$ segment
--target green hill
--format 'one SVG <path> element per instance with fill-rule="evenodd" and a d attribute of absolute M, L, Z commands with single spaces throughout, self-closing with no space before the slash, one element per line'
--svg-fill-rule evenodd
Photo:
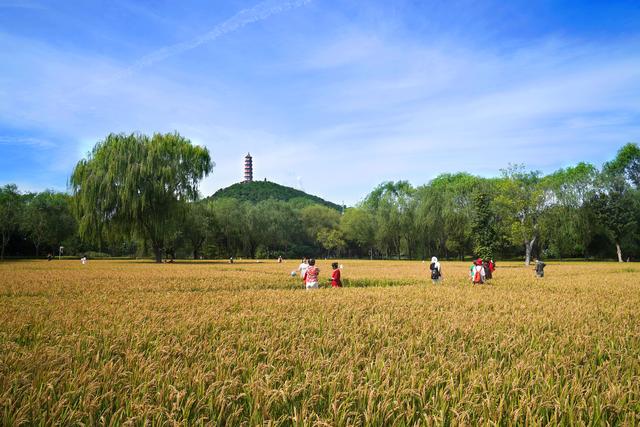
<path fill-rule="evenodd" d="M 267 181 L 256 181 L 252 182 L 237 183 L 223 189 L 222 188 L 206 199 L 230 198 L 255 203 L 265 200 L 272 199 L 285 201 L 289 201 L 293 199 L 299 200 L 304 203 L 311 203 L 320 204 L 336 210 L 342 210 L 341 206 L 323 199 L 319 197 L 308 194 L 300 190 Z"/>

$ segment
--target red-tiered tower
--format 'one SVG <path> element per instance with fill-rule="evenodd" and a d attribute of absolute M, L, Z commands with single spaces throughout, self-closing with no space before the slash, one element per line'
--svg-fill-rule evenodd
<path fill-rule="evenodd" d="M 253 180 L 253 175 L 252 158 L 249 152 L 245 157 L 244 176 L 244 182 L 252 182 Z"/>

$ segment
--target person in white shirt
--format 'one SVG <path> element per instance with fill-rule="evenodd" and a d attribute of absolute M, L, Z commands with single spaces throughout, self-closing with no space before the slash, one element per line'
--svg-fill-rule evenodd
<path fill-rule="evenodd" d="M 486 274 L 484 269 L 483 264 L 481 259 L 479 259 L 475 262 L 475 266 L 471 269 L 471 279 L 474 285 L 475 284 L 483 284 L 485 281 Z"/>
<path fill-rule="evenodd" d="M 309 266 L 307 258 L 303 258 L 301 263 L 298 268 L 298 269 L 300 272 L 300 276 L 304 282 L 304 280 L 305 274 Z"/>

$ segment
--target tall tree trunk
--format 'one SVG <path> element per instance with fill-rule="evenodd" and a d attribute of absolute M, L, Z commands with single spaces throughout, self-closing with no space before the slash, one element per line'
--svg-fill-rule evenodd
<path fill-rule="evenodd" d="M 618 260 L 618 262 L 622 263 L 623 262 L 622 255 L 621 247 L 619 243 L 620 242 L 616 242 L 616 248 Z"/>
<path fill-rule="evenodd" d="M 534 243 L 535 243 L 536 237 L 533 237 L 529 242 L 525 241 L 525 252 L 526 250 L 525 259 L 525 265 L 529 267 L 531 260 L 531 256 Z"/>
<path fill-rule="evenodd" d="M 2 245 L 0 249 L 0 260 L 4 260 L 4 258 L 5 248 L 9 241 L 9 234 L 7 233 L 2 233 Z"/>
<path fill-rule="evenodd" d="M 152 243 L 153 250 L 155 258 L 156 263 L 161 263 L 162 261 L 162 245 L 157 243 Z"/>

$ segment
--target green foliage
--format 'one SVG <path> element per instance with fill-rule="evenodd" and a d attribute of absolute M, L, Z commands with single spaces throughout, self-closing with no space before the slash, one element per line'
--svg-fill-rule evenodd
<path fill-rule="evenodd" d="M 374 238 L 378 250 L 387 257 L 393 254 L 400 258 L 404 249 L 411 259 L 416 240 L 415 225 L 415 190 L 406 180 L 397 182 L 385 182 L 376 187 L 362 203 L 362 207 L 370 212 L 374 219 L 376 226 L 374 230 Z"/>
<path fill-rule="evenodd" d="M 352 245 L 360 255 L 371 255 L 371 251 L 375 244 L 375 224 L 373 215 L 368 210 L 358 207 L 347 209 L 341 219 L 340 228 L 347 243 Z"/>
<path fill-rule="evenodd" d="M 484 191 L 478 191 L 473 198 L 474 213 L 472 218 L 471 227 L 474 244 L 474 254 L 483 259 L 494 259 L 494 249 L 498 239 L 495 231 L 494 216 L 490 206 L 491 202 L 490 195 Z"/>
<path fill-rule="evenodd" d="M 637 200 L 633 195 L 631 191 L 618 188 L 614 188 L 607 192 L 601 192 L 593 195 L 589 205 L 600 224 L 602 224 L 611 236 L 617 247 L 618 253 L 618 260 L 622 263 L 622 256 L 620 243 L 627 234 L 635 234 L 637 230 L 637 217 L 638 209 Z"/>
<path fill-rule="evenodd" d="M 0 236 L 1 240 L 0 255 L 0 260 L 4 259 L 5 248 L 9 242 L 11 235 L 15 232 L 19 225 L 23 207 L 21 198 L 16 185 L 12 184 L 8 184 L 0 188 Z"/>
<path fill-rule="evenodd" d="M 592 164 L 580 163 L 576 166 L 559 170 L 545 177 L 541 183 L 544 192 L 545 204 L 545 212 L 540 221 L 542 242 L 549 247 L 547 253 L 560 258 L 576 254 L 581 254 L 586 258 L 588 254 L 588 249 L 596 231 L 594 218 L 591 211 L 587 208 L 586 203 L 594 193 L 597 187 L 598 171 Z"/>
<path fill-rule="evenodd" d="M 334 203 L 329 202 L 316 196 L 311 195 L 299 190 L 267 181 L 255 181 L 234 184 L 226 188 L 219 190 L 207 199 L 233 198 L 242 202 L 247 202 L 256 203 L 267 200 L 272 199 L 283 201 L 291 201 L 294 207 L 299 208 L 313 204 L 319 204 L 338 211 L 342 210 L 342 207 Z"/>
<path fill-rule="evenodd" d="M 429 250 L 421 255 L 427 259 L 434 254 L 447 255 L 452 254 L 461 258 L 472 250 L 472 233 L 471 222 L 473 215 L 473 192 L 483 183 L 483 179 L 464 173 L 444 174 L 437 177 L 427 185 L 418 188 L 417 194 L 416 223 L 416 230 L 420 235 L 422 245 Z"/>
<path fill-rule="evenodd" d="M 77 225 L 69 213 L 67 194 L 48 192 L 21 195 L 14 185 L 0 188 L 0 226 L 3 254 L 26 255 L 63 245 L 75 254 L 90 250 L 118 255 L 147 255 L 152 248 L 159 260 L 163 251 L 183 257 L 271 257 L 332 256 L 425 259 L 435 255 L 443 259 L 473 255 L 508 258 L 524 255 L 527 261 L 534 253 L 563 258 L 612 256 L 614 248 L 632 259 L 640 257 L 638 226 L 640 222 L 640 194 L 635 177 L 639 157 L 637 144 L 628 144 L 600 171 L 590 164 L 582 163 L 545 175 L 516 166 L 505 170 L 500 178 L 483 178 L 464 173 L 439 175 L 429 183 L 415 188 L 406 181 L 382 182 L 357 206 L 346 209 L 294 189 L 267 182 L 236 184 L 203 201 L 196 202 L 198 180 L 211 170 L 211 163 L 206 150 L 194 146 L 177 134 L 148 136 L 138 135 L 110 135 L 96 146 L 88 159 L 79 162 L 71 179 L 73 210 L 78 216 Z"/>
<path fill-rule="evenodd" d="M 321 205 L 310 205 L 300 211 L 300 217 L 307 235 L 312 240 L 317 241 L 317 238 L 320 231 L 336 229 L 338 227 L 340 220 L 340 214 L 334 210 Z"/>
<path fill-rule="evenodd" d="M 64 241 L 70 236 L 74 235 L 77 229 L 77 224 L 71 210 L 71 197 L 65 194 L 48 190 L 28 197 L 22 218 L 21 225 L 23 231 L 27 234 L 34 245 L 35 249 L 35 255 L 38 256 L 40 248 L 43 244 L 49 252 L 55 252 L 59 246 L 63 246 Z"/>
<path fill-rule="evenodd" d="M 616 157 L 613 161 L 609 162 L 604 165 L 604 171 L 609 174 L 624 176 L 632 186 L 633 185 L 636 189 L 640 189 L 640 147 L 635 143 L 628 143 L 619 150 Z"/>
<path fill-rule="evenodd" d="M 497 209 L 504 222 L 503 226 L 506 227 L 508 237 L 515 244 L 522 244 L 525 248 L 525 264 L 529 265 L 534 244 L 539 235 L 539 223 L 545 207 L 544 192 L 541 184 L 541 174 L 537 171 L 526 171 L 522 165 L 514 165 L 502 171 L 503 179 L 498 182 L 498 195 L 495 199 Z"/>
<path fill-rule="evenodd" d="M 157 262 L 161 261 L 161 252 L 165 242 L 175 233 L 176 223 L 187 201 L 197 199 L 197 183 L 212 170 L 212 163 L 207 149 L 191 145 L 190 141 L 176 133 L 168 134 L 155 134 L 151 137 L 139 134 L 111 134 L 95 146 L 88 158 L 80 161 L 75 168 L 70 180 L 75 199 L 80 233 L 83 237 L 98 241 L 102 239 L 124 236 L 136 236 L 151 241 Z"/>
<path fill-rule="evenodd" d="M 340 254 L 345 248 L 346 244 L 343 234 L 340 229 L 321 229 L 317 235 L 317 239 L 323 247 L 329 252 L 334 252 L 337 258 Z"/>

